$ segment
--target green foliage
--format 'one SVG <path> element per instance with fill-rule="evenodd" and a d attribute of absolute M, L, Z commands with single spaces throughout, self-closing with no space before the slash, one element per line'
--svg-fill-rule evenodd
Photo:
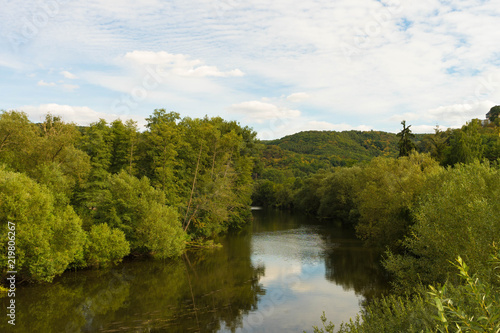
<path fill-rule="evenodd" d="M 446 285 L 440 288 L 430 287 L 429 295 L 438 311 L 438 315 L 434 318 L 439 322 L 437 331 L 447 333 L 451 331 L 464 332 L 500 332 L 500 294 L 499 285 L 494 285 L 483 281 L 474 274 L 471 276 L 469 268 L 459 255 L 454 265 L 459 271 L 459 276 L 465 284 L 455 288 L 450 288 Z M 500 265 L 500 253 L 493 256 L 493 265 Z M 500 282 L 500 275 L 496 275 L 497 281 L 495 282 Z M 500 266 L 493 266 L 494 270 L 499 268 Z"/>
<path fill-rule="evenodd" d="M 500 332 L 500 276 L 497 271 L 500 267 L 500 252 L 495 253 L 489 263 L 488 275 L 495 275 L 496 279 L 495 283 L 484 282 L 481 274 L 470 274 L 471 270 L 459 255 L 453 267 L 459 271 L 459 276 L 462 283 L 455 285 L 449 282 L 439 287 L 431 286 L 426 290 L 412 297 L 388 296 L 375 301 L 365 307 L 358 316 L 347 323 L 342 323 L 338 333 L 362 333 L 423 332 L 438 332 L 442 333 L 457 332 Z M 334 333 L 334 327 L 332 323 L 326 324 L 327 319 L 323 312 L 321 319 L 325 329 L 313 327 L 315 333 Z"/>
<path fill-rule="evenodd" d="M 0 169 L 0 217 L 1 229 L 0 234 L 3 239 L 7 239 L 7 222 L 13 222 L 16 226 L 16 268 L 22 277 L 34 281 L 50 281 L 57 275 L 61 273 L 73 262 L 82 260 L 85 234 L 81 227 L 81 220 L 69 205 L 55 204 L 55 200 L 48 188 L 38 184 L 23 174 L 11 172 Z M 7 271 L 7 242 L 3 242 L 0 246 L 2 253 L 0 260 L 3 274 Z"/>
<path fill-rule="evenodd" d="M 326 177 L 322 187 L 325 188 L 319 191 L 323 193 L 320 197 L 320 204 L 317 213 L 321 218 L 334 219 L 341 222 L 344 225 L 349 225 L 353 226 L 358 222 L 359 214 L 355 200 L 356 194 L 360 192 L 358 179 L 362 176 L 363 169 L 359 167 L 355 166 L 348 168 L 336 168 Z"/>
<path fill-rule="evenodd" d="M 123 232 L 133 251 L 144 251 L 163 257 L 175 256 L 181 253 L 184 247 L 185 235 L 181 228 L 177 212 L 172 208 L 165 205 L 165 196 L 163 192 L 150 186 L 149 180 L 145 177 L 139 179 L 122 170 L 119 174 L 109 176 L 105 183 L 96 202 L 95 209 L 89 210 L 95 224 L 104 223 Z"/>
<path fill-rule="evenodd" d="M 397 135 L 400 139 L 398 143 L 399 153 L 399 157 L 405 156 L 409 156 L 411 152 L 412 151 L 416 149 L 416 147 L 413 141 L 411 140 L 416 136 L 411 132 L 410 128 L 411 126 L 410 124 L 407 128 L 406 123 L 406 121 L 404 120 L 400 123 L 404 126 L 403 127 L 402 131 L 397 134 Z"/>
<path fill-rule="evenodd" d="M 375 158 L 364 168 L 358 180 L 360 189 L 356 196 L 355 200 L 359 216 L 359 220 L 356 226 L 357 234 L 370 244 L 384 248 L 388 247 L 396 251 L 401 246 L 400 242 L 404 236 L 408 234 L 408 228 L 414 223 L 410 213 L 417 198 L 425 186 L 427 178 L 442 171 L 437 162 L 425 154 L 413 153 L 409 156 L 396 159 Z"/>
<path fill-rule="evenodd" d="M 90 158 L 90 162 L 94 170 L 103 171 L 109 171 L 112 161 L 113 144 L 114 134 L 112 130 L 104 119 L 100 119 L 99 121 L 93 123 L 88 127 L 83 128 L 83 134 L 78 145 L 78 148 L 85 152 Z"/>
<path fill-rule="evenodd" d="M 500 112 L 500 106 L 496 105 L 498 106 L 493 106 L 486 115 L 487 118 L 492 122 L 499 118 Z"/>
<path fill-rule="evenodd" d="M 269 145 L 276 145 L 283 149 L 297 153 L 317 156 L 324 155 L 328 156 L 332 161 L 353 160 L 368 160 L 376 156 L 396 156 L 397 152 L 397 139 L 394 134 L 375 131 L 366 132 L 354 131 L 334 132 L 336 131 L 306 131 L 298 133 L 276 140 L 264 142 Z"/>
<path fill-rule="evenodd" d="M 113 133 L 112 156 L 109 171 L 112 173 L 117 173 L 124 168 L 130 174 L 135 174 L 136 170 L 136 162 L 138 158 L 137 149 L 139 135 L 136 121 L 128 120 L 124 123 L 119 119 L 111 122 L 111 128 Z"/>
<path fill-rule="evenodd" d="M 385 263 L 387 269 L 395 275 L 397 284 L 407 289 L 419 282 L 429 284 L 435 281 L 443 282 L 454 277 L 450 274 L 455 268 L 449 263 L 459 255 L 467 261 L 474 271 L 483 272 L 487 270 L 488 252 L 489 246 L 500 239 L 500 225 L 497 220 L 500 213 L 500 180 L 499 169 L 486 163 L 481 164 L 477 162 L 469 165 L 460 165 L 434 175 L 429 181 L 418 202 L 412 209 L 415 222 L 411 227 L 403 243 L 405 250 L 403 254 L 390 254 Z"/>
<path fill-rule="evenodd" d="M 16 171 L 22 171 L 25 169 L 25 165 L 31 164 L 30 156 L 34 150 L 34 145 L 37 135 L 37 128 L 28 119 L 26 113 L 15 111 L 2 111 L 0 118 L 0 161 Z"/>
<path fill-rule="evenodd" d="M 484 148 L 480 131 L 482 130 L 479 119 L 475 119 L 465 125 L 459 130 L 454 130 L 450 137 L 450 144 L 447 164 L 452 165 L 458 163 L 470 163 L 476 160 L 481 160 L 483 156 L 483 152 Z"/>
<path fill-rule="evenodd" d="M 129 254 L 130 250 L 130 246 L 125 237 L 125 235 L 120 229 L 112 229 L 106 223 L 92 226 L 87 238 L 87 244 L 85 252 L 85 259 L 88 265 L 94 267 L 103 267 L 120 262 L 123 257 Z"/>

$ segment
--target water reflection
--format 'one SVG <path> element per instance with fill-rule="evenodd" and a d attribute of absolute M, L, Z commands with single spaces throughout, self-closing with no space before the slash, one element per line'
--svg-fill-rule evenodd
<path fill-rule="evenodd" d="M 125 263 L 109 271 L 90 271 L 67 272 L 52 284 L 20 287 L 16 295 L 16 332 L 222 332 L 262 332 L 301 331 L 319 323 L 319 317 L 324 309 L 330 320 L 339 323 L 358 313 L 360 302 L 378 293 L 383 283 L 383 276 L 378 267 L 376 254 L 365 248 L 348 231 L 323 226 L 307 217 L 280 212 L 254 211 L 254 223 L 241 231 L 221 239 L 222 248 L 192 252 L 175 261 L 139 260 Z M 0 332 L 8 332 L 12 328 L 4 319 L 0 323 Z M 5 309 L 9 300 L 2 297 L 1 306 Z"/>

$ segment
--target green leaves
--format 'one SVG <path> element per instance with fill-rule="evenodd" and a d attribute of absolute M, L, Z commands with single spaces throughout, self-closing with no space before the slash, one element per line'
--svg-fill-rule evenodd
<path fill-rule="evenodd" d="M 125 234 L 120 230 L 111 228 L 106 224 L 93 225 L 88 235 L 85 253 L 85 259 L 87 264 L 92 267 L 105 267 L 120 262 L 123 257 L 129 254 L 130 250 L 130 246 L 125 238 Z"/>
<path fill-rule="evenodd" d="M 469 165 L 460 165 L 437 174 L 429 179 L 412 211 L 415 221 L 403 242 L 404 254 L 389 256 L 385 263 L 386 267 L 399 278 L 395 281 L 402 286 L 411 286 L 420 281 L 405 272 L 419 272 L 419 277 L 424 284 L 429 284 L 435 281 L 443 283 L 448 279 L 454 281 L 458 279 L 452 274 L 454 267 L 449 263 L 459 255 L 466 260 L 473 270 L 477 272 L 483 272 L 488 269 L 489 251 L 491 245 L 500 238 L 500 226 L 497 219 L 500 214 L 500 175 L 498 169 L 485 164 L 474 163 Z M 405 260 L 399 260 L 401 256 L 405 256 Z"/>
<path fill-rule="evenodd" d="M 398 143 L 399 153 L 399 157 L 406 156 L 410 155 L 411 151 L 416 149 L 416 147 L 412 140 L 415 136 L 411 131 L 410 129 L 411 125 L 410 124 L 407 128 L 406 123 L 404 119 L 401 123 L 403 126 L 403 130 L 396 135 L 401 138 L 400 139 Z"/>
<path fill-rule="evenodd" d="M 85 236 L 81 226 L 81 221 L 70 206 L 61 204 L 56 204 L 52 193 L 44 186 L 38 184 L 33 180 L 22 174 L 0 170 L 0 235 L 3 239 L 7 239 L 7 223 L 12 222 L 16 224 L 16 270 L 25 278 L 32 281 L 51 281 L 56 275 L 60 274 L 73 262 L 81 259 Z M 7 242 L 3 242 L 0 247 L 3 254 L 0 258 L 3 274 L 7 269 Z"/>

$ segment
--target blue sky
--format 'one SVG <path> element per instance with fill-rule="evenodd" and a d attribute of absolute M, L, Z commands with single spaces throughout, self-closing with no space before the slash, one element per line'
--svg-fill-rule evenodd
<path fill-rule="evenodd" d="M 132 118 L 142 125 L 155 108 L 165 108 L 189 117 L 220 116 L 254 128 L 262 139 L 271 139 L 305 130 L 370 130 L 399 131 L 404 118 L 415 132 L 433 132 L 433 127 L 458 127 L 473 118 L 483 118 L 491 107 L 500 103 L 500 6 L 498 1 L 461 0 L 453 1 L 418 0 L 299 0 L 208 0 L 172 1 L 94 0 L 86 1 L 52 0 L 26 1 L 0 0 L 0 109 L 25 111 L 33 121 L 40 121 L 47 112 L 62 116 L 64 120 L 84 125 L 102 118 L 108 120 Z"/>

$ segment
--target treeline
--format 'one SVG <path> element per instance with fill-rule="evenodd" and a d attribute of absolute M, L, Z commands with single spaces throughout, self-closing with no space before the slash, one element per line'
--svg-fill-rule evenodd
<path fill-rule="evenodd" d="M 398 157 L 398 138 L 396 134 L 378 131 L 352 131 L 339 132 L 333 131 L 306 131 L 287 136 L 277 140 L 261 141 L 265 146 L 257 170 L 261 172 L 268 168 L 283 170 L 291 170 L 295 177 L 304 177 L 320 170 L 338 166 L 350 166 L 362 162 L 366 162 L 377 156 Z M 421 146 L 424 135 L 417 134 L 415 138 L 417 145 Z"/>
<path fill-rule="evenodd" d="M 423 146 L 427 152 L 412 151 L 409 155 L 396 158 L 376 157 L 368 163 L 346 168 L 336 168 L 319 172 L 303 180 L 296 180 L 288 188 L 288 201 L 284 200 L 283 189 L 273 198 L 283 206 L 307 211 L 328 220 L 339 221 L 355 228 L 357 235 L 368 243 L 385 251 L 382 264 L 392 277 L 392 292 L 384 298 L 366 306 L 356 319 L 342 325 L 339 332 L 453 332 L 457 331 L 494 332 L 500 330 L 500 277 L 498 269 L 500 262 L 500 168 L 498 163 L 500 156 L 500 122 L 496 117 L 487 121 L 474 120 L 459 129 L 449 130 L 424 137 Z M 316 328 L 315 332 L 334 332 L 333 325 L 326 325 L 323 330 Z M 276 189 L 282 185 L 273 183 Z"/>
<path fill-rule="evenodd" d="M 255 157 L 258 153 L 255 143 L 256 132 L 233 121 L 226 121 L 218 117 L 198 119 L 180 118 L 179 114 L 158 109 L 147 120 L 146 130 L 141 132 L 135 122 L 116 120 L 109 124 L 102 119 L 86 127 L 64 122 L 60 117 L 47 115 L 44 122 L 36 124 L 29 121 L 25 113 L 16 111 L 2 112 L 0 116 L 0 237 L 7 239 L 7 221 L 16 224 L 16 268 L 19 276 L 28 281 L 49 281 L 67 269 L 110 265 L 128 255 L 150 255 L 161 258 L 178 256 L 190 243 L 199 242 L 232 228 L 237 228 L 251 218 L 252 171 Z M 2 274 L 7 272 L 7 241 L 0 244 Z"/>
<path fill-rule="evenodd" d="M 322 187 L 323 179 L 328 173 L 337 172 L 338 167 L 366 166 L 375 157 L 397 158 L 399 154 L 399 144 L 402 139 L 395 134 L 380 132 L 327 132 L 311 131 L 298 133 L 276 141 L 267 141 L 256 167 L 256 187 L 253 198 L 255 204 L 285 209 L 295 207 L 317 215 L 323 218 L 331 218 L 335 216 L 318 211 L 320 203 L 318 199 L 307 204 L 300 204 L 304 197 L 298 194 L 304 186 Z M 483 120 L 475 119 L 458 129 L 449 129 L 442 131 L 437 127 L 434 134 L 422 135 L 411 134 L 412 149 L 420 153 L 427 153 L 442 166 L 446 167 L 462 163 L 470 163 L 475 160 L 486 160 L 493 162 L 500 158 L 500 119 L 494 113 L 491 119 Z M 337 150 L 343 153 L 342 158 L 337 155 L 329 155 Z M 344 141 L 349 142 L 348 149 L 341 148 Z M 367 143 L 371 144 L 371 150 L 366 149 Z M 317 197 L 324 197 L 320 190 Z M 307 153 L 301 154 L 295 151 L 304 151 Z M 316 139 L 318 145 L 312 147 Z M 365 151 L 359 156 L 358 151 Z M 350 156 L 349 149 L 353 152 Z M 334 148 L 338 143 L 339 147 Z"/>

